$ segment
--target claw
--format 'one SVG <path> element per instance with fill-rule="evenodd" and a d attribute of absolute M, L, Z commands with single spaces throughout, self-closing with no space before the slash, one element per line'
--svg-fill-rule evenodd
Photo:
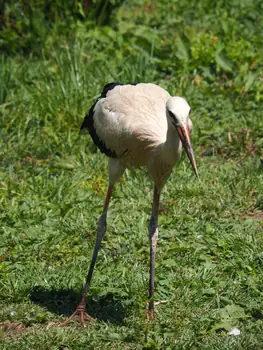
<path fill-rule="evenodd" d="M 155 320 L 154 307 L 154 301 L 152 300 L 150 300 L 149 303 L 147 317 L 150 322 L 153 322 L 154 318 Z"/>
<path fill-rule="evenodd" d="M 96 320 L 90 316 L 86 311 L 86 305 L 82 303 L 80 303 L 74 313 L 63 322 L 59 325 L 62 327 L 66 326 L 72 319 L 77 318 L 77 321 L 80 322 L 84 329 L 85 328 L 87 327 L 86 321 L 94 322 Z"/>
<path fill-rule="evenodd" d="M 150 322 L 153 322 L 155 318 L 154 310 L 148 310 L 147 317 Z"/>

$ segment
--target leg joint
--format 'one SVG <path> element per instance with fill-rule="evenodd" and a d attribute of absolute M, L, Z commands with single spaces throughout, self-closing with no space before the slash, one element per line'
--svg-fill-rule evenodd
<path fill-rule="evenodd" d="M 152 221 L 151 219 L 148 228 L 149 238 L 151 246 L 154 250 L 155 251 L 156 249 L 158 237 L 158 229 L 156 220 Z"/>
<path fill-rule="evenodd" d="M 106 219 L 107 215 L 107 213 L 105 210 L 100 217 L 98 223 L 98 236 L 103 236 L 105 233 L 107 225 Z"/>

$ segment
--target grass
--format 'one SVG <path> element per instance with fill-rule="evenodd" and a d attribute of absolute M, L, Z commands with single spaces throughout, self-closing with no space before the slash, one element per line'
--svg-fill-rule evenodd
<path fill-rule="evenodd" d="M 101 210 L 106 183 L 105 174 L 105 162 L 101 154 L 86 154 L 84 160 L 80 158 L 82 145 L 75 146 L 76 160 L 71 170 L 65 170 L 53 165 L 51 160 L 46 162 L 18 159 L 3 159 L 2 173 L 9 174 L 1 182 L 2 191 L 1 292 L 2 297 L 1 318 L 3 322 L 21 322 L 25 328 L 17 331 L 8 330 L 3 338 L 3 348 L 34 348 L 45 345 L 56 349 L 64 345 L 70 348 L 86 347 L 95 348 L 174 348 L 203 348 L 226 349 L 230 347 L 252 349 L 262 342 L 262 238 L 262 221 L 248 215 L 254 208 L 256 199 L 261 190 L 260 185 L 261 172 L 255 159 L 247 160 L 241 163 L 207 158 L 198 158 L 200 181 L 195 180 L 185 159 L 173 174 L 163 194 L 156 272 L 156 301 L 167 299 L 167 303 L 157 306 L 157 319 L 151 327 L 146 320 L 147 290 L 149 255 L 149 245 L 147 235 L 147 223 L 150 213 L 151 185 L 144 171 L 138 171 L 134 177 L 128 172 L 116 189 L 108 220 L 108 231 L 101 249 L 89 297 L 90 313 L 98 319 L 96 325 L 84 330 L 77 325 L 62 329 L 52 322 L 62 321 L 74 308 L 78 300 L 95 241 L 96 222 Z M 241 336 L 234 338 L 226 336 L 226 332 L 235 326 L 241 330 Z"/>
<path fill-rule="evenodd" d="M 84 31 L 83 24 L 78 23 L 73 37 L 56 36 L 47 38 L 41 51 L 27 55 L 15 52 L 1 56 L 0 81 L 0 192 L 0 229 L 1 233 L 0 248 L 0 341 L 2 349 L 198 349 L 258 349 L 262 347 L 263 306 L 262 299 L 263 240 L 262 153 L 262 64 L 258 58 L 262 49 L 260 38 L 253 33 L 261 24 L 261 18 L 251 28 L 241 6 L 233 6 L 236 12 L 224 18 L 225 35 L 215 26 L 213 9 L 205 13 L 202 8 L 185 7 L 185 32 L 175 37 L 176 51 L 171 38 L 163 39 L 164 31 L 171 35 L 171 17 L 165 24 L 163 20 L 168 4 L 163 0 L 152 9 L 139 1 L 119 8 L 115 27 L 98 27 Z M 108 217 L 108 229 L 100 251 L 88 299 L 88 311 L 97 320 L 95 325 L 83 330 L 76 322 L 64 329 L 58 326 L 74 309 L 79 300 L 95 242 L 96 228 L 107 186 L 107 158 L 97 151 L 88 136 L 79 136 L 79 127 L 86 112 L 105 84 L 113 79 L 123 82 L 152 81 L 168 89 L 171 93 L 185 96 L 192 108 L 191 116 L 194 124 L 193 141 L 200 177 L 196 180 L 185 155 L 175 169 L 162 194 L 156 269 L 156 302 L 164 301 L 157 305 L 156 320 L 150 325 L 146 319 L 149 266 L 149 247 L 147 227 L 151 209 L 152 183 L 143 169 L 133 172 L 127 171 L 115 190 Z M 224 56 L 212 51 L 211 36 L 203 36 L 203 30 L 228 44 Z M 238 43 L 245 43 L 248 49 L 250 39 L 254 46 L 242 58 L 238 54 Z M 237 41 L 236 36 L 244 19 L 248 25 Z M 235 337 L 227 334 L 235 326 L 242 333 Z M 208 50 L 204 55 L 197 50 L 201 44 Z M 180 8 L 172 5 L 180 23 Z M 224 7 L 217 5 L 216 15 L 222 14 Z M 144 7 L 145 18 L 135 9 Z M 251 16 L 257 12 L 251 7 Z"/>

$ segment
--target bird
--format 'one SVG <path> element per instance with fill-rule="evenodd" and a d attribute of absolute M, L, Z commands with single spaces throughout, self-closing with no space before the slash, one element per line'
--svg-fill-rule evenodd
<path fill-rule="evenodd" d="M 158 216 L 161 191 L 168 179 L 184 148 L 197 178 L 198 172 L 191 141 L 192 122 L 189 116 L 191 109 L 186 100 L 179 96 L 172 96 L 164 89 L 152 83 L 124 84 L 113 82 L 104 86 L 103 90 L 100 96 L 91 107 L 81 126 L 81 131 L 89 133 L 94 143 L 108 158 L 108 174 L 109 180 L 107 192 L 104 203 L 103 211 L 98 221 L 96 241 L 89 270 L 81 299 L 74 313 L 62 323 L 62 327 L 74 318 L 77 318 L 84 328 L 87 326 L 86 321 L 95 321 L 87 312 L 86 299 L 89 289 L 99 249 L 107 226 L 107 212 L 114 187 L 126 169 L 143 167 L 147 168 L 148 172 L 154 183 L 152 207 L 148 228 L 148 232 L 150 244 L 150 265 L 148 319 L 154 320 L 154 292 L 155 264 L 158 233 Z"/>

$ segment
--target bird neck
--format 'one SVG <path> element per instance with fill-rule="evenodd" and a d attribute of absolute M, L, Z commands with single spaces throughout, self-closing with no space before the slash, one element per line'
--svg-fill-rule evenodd
<path fill-rule="evenodd" d="M 182 145 L 177 132 L 174 126 L 168 121 L 168 125 L 165 144 L 164 142 L 162 153 L 163 151 L 163 157 L 169 165 L 170 164 L 174 165 L 175 162 L 180 159 L 182 149 Z"/>

